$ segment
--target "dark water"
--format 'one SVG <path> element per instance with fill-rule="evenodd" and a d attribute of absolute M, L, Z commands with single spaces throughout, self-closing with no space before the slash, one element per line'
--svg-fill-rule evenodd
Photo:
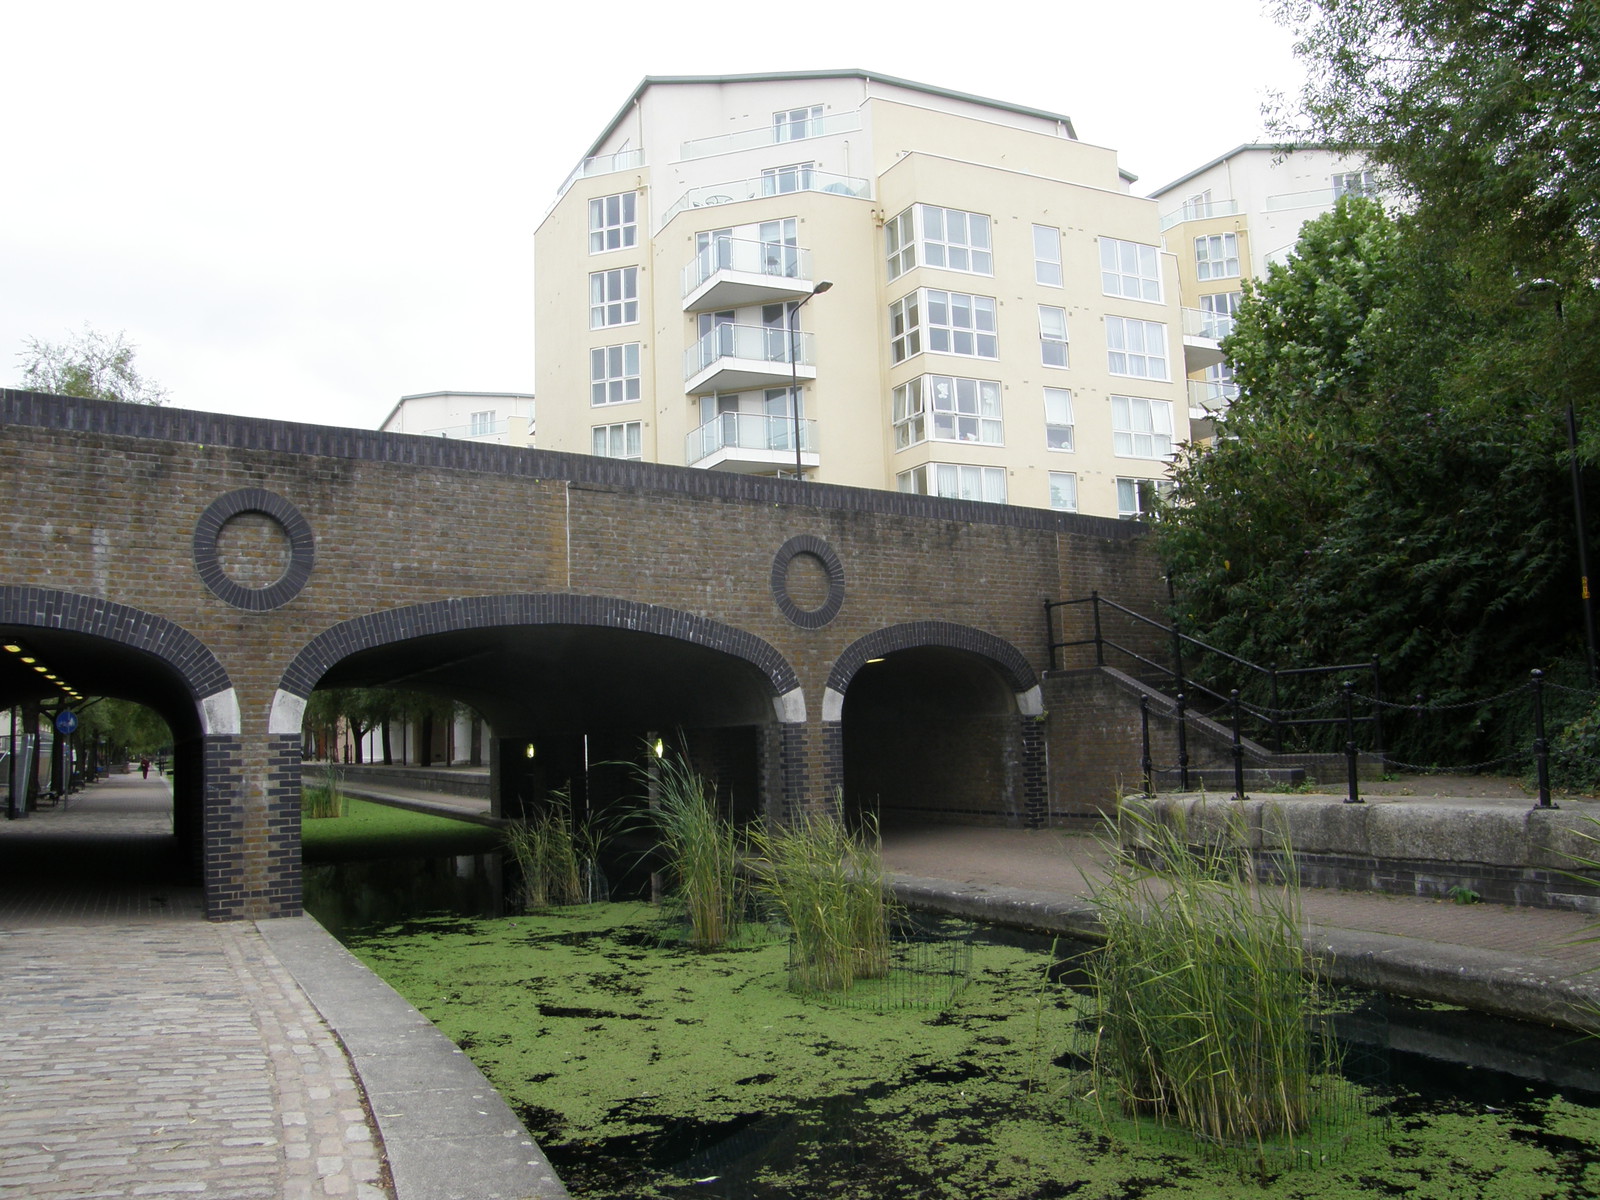
<path fill-rule="evenodd" d="M 1387 1108 L 1394 1121 L 1426 1120 L 1427 1112 L 1460 1107 L 1530 1114 L 1521 1137 L 1547 1140 L 1531 1108 L 1558 1093 L 1576 1104 L 1600 1109 L 1600 1039 L 1380 994 L 1349 992 L 1333 1027 L 1349 1077 L 1388 1096 Z M 718 1187 L 694 1189 L 697 1196 L 737 1199 L 789 1195 L 756 1188 L 752 1180 L 766 1167 L 792 1162 L 801 1151 L 824 1171 L 863 1179 L 881 1169 L 905 1183 L 907 1163 L 875 1162 L 873 1141 L 856 1136 L 870 1122 L 866 1111 L 880 1090 L 809 1103 L 780 1116 L 753 1111 L 730 1121 L 671 1120 L 645 1134 L 606 1145 L 603 1157 L 690 1177 L 719 1176 Z M 505 873 L 498 854 L 421 860 L 379 860 L 308 866 L 305 871 L 306 908 L 337 936 L 429 916 L 493 917 L 504 914 Z M 1082 981 L 1081 956 L 1090 946 L 996 927 L 980 931 L 978 938 L 1055 955 L 1054 976 L 1070 986 Z M 582 1191 L 580 1176 L 597 1168 L 595 1146 L 566 1163 L 559 1147 L 547 1146 L 559 1172 Z M 532 1131 L 557 1126 L 556 1114 L 532 1110 L 519 1114 Z M 643 882 L 638 873 L 618 864 L 613 873 L 635 891 Z M 883 1196 L 906 1194 L 886 1181 Z"/>

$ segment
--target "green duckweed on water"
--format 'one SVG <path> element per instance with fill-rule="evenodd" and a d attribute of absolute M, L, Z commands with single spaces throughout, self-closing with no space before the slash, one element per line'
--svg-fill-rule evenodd
<path fill-rule="evenodd" d="M 788 947 L 778 941 L 705 953 L 661 943 L 658 912 L 641 904 L 608 904 L 510 918 L 422 920 L 375 930 L 350 940 L 354 950 L 464 1049 L 524 1120 L 574 1194 L 587 1200 L 647 1200 L 654 1197 L 880 1200 L 1109 1200 L 1249 1196 L 1272 1200 L 1407 1196 L 1427 1200 L 1572 1200 L 1600 1196 L 1600 1111 L 1562 1098 L 1533 1095 L 1498 1107 L 1395 1098 L 1382 1120 L 1365 1116 L 1320 1166 L 1258 1176 L 1169 1136 L 1143 1137 L 1130 1125 L 1111 1133 L 1079 1093 L 1089 1086 L 1069 1048 L 1083 1045 L 1074 993 L 1044 981 L 1044 959 L 1035 951 L 982 941 L 974 950 L 971 982 L 950 1008 L 910 1007 L 880 1011 L 801 999 L 786 988 Z"/>

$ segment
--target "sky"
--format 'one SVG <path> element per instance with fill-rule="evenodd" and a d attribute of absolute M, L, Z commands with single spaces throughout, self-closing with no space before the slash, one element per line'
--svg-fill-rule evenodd
<path fill-rule="evenodd" d="M 0 112 L 0 385 L 18 385 L 25 338 L 61 342 L 89 326 L 137 345 L 136 366 L 181 408 L 375 429 L 402 395 L 440 390 L 533 392 L 533 235 L 566 176 L 644 76 L 861 69 L 1069 115 L 1081 140 L 1114 148 L 1144 195 L 1240 144 L 1263 138 L 1263 101 L 1300 87 L 1290 31 L 1274 23 L 1262 0 L 1001 0 L 868 4 L 853 0 L 708 8 L 618 0 L 603 4 L 461 0 L 445 3 L 261 0 L 0 0 L 4 90 Z"/>

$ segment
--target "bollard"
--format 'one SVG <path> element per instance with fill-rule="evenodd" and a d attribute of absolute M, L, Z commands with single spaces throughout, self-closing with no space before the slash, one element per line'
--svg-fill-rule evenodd
<path fill-rule="evenodd" d="M 1342 685 L 1344 696 L 1346 741 L 1347 777 L 1348 792 L 1345 803 L 1364 803 L 1359 794 L 1358 775 L 1358 758 L 1354 730 L 1353 683 L 1347 681 Z"/>
<path fill-rule="evenodd" d="M 1539 798 L 1537 807 L 1549 809 L 1560 807 L 1551 802 L 1548 765 L 1548 754 L 1542 697 L 1543 675 L 1542 670 L 1534 669 L 1531 674 L 1535 728 L 1534 752 Z"/>
<path fill-rule="evenodd" d="M 1155 792 L 1153 785 L 1153 766 L 1150 747 L 1149 700 L 1148 695 L 1141 695 L 1140 700 L 1142 752 L 1141 764 L 1144 796 L 1154 798 Z"/>
<path fill-rule="evenodd" d="M 1189 782 L 1186 719 L 1186 696 L 1180 691 L 1176 698 L 1179 780 L 1180 791 L 1187 792 L 1190 786 Z"/>
<path fill-rule="evenodd" d="M 1240 726 L 1240 694 L 1238 689 L 1232 689 L 1231 694 L 1232 722 L 1232 751 L 1234 774 L 1234 799 L 1241 801 L 1245 800 L 1243 777 L 1243 753 Z"/>

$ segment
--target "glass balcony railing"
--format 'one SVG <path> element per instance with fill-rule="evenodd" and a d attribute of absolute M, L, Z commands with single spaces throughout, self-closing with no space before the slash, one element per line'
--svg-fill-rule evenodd
<path fill-rule="evenodd" d="M 1160 222 L 1161 230 L 1164 231 L 1179 223 L 1216 217 L 1237 215 L 1241 208 L 1236 200 L 1220 200 L 1218 201 L 1197 201 L 1186 203 L 1178 209 L 1163 216 Z"/>
<path fill-rule="evenodd" d="M 691 466 L 721 451 L 747 451 L 767 453 L 786 452 L 793 454 L 795 447 L 795 422 L 792 416 L 755 413 L 729 412 L 721 413 L 686 436 L 684 461 Z M 802 453 L 814 453 L 816 449 L 816 421 L 800 419 L 800 449 Z"/>
<path fill-rule="evenodd" d="M 457 439 L 470 439 L 490 437 L 507 434 L 508 430 L 508 423 L 506 419 L 497 420 L 445 427 L 430 428 L 423 431 L 426 436 L 434 436 Z"/>
<path fill-rule="evenodd" d="M 777 126 L 767 126 L 683 142 L 681 146 L 680 159 L 688 160 L 859 130 L 862 126 L 859 109 Z"/>
<path fill-rule="evenodd" d="M 1237 384 L 1190 380 L 1188 384 L 1188 400 L 1191 412 L 1200 412 L 1217 413 L 1225 410 L 1239 395 L 1239 388 Z"/>
<path fill-rule="evenodd" d="M 578 179 L 633 169 L 644 165 L 644 156 L 642 150 L 625 150 L 613 154 L 592 156 L 583 160 L 564 181 L 557 192 L 557 199 L 564 195 Z"/>
<path fill-rule="evenodd" d="M 1232 314 L 1221 314 L 1193 308 L 1182 308 L 1183 333 L 1187 336 L 1204 338 L 1219 341 L 1233 332 L 1236 317 Z"/>
<path fill-rule="evenodd" d="M 751 362 L 772 364 L 774 375 L 790 371 L 790 331 L 785 328 L 728 324 L 721 324 L 712 329 L 685 352 L 684 379 L 690 379 L 722 359 L 737 359 Z M 812 366 L 811 347 L 813 335 L 797 331 L 793 335 L 796 353 L 795 364 Z"/>
<path fill-rule="evenodd" d="M 812 191 L 866 199 L 871 199 L 871 184 L 867 179 L 833 174 L 805 166 L 794 166 L 768 171 L 757 177 L 692 188 L 664 213 L 661 224 L 665 225 L 681 212 L 693 208 L 710 207 L 764 197 Z"/>
<path fill-rule="evenodd" d="M 682 271 L 682 295 L 687 297 L 719 271 L 724 270 L 783 279 L 812 279 L 810 250 L 781 244 L 725 237 L 716 239 L 696 256 Z"/>

